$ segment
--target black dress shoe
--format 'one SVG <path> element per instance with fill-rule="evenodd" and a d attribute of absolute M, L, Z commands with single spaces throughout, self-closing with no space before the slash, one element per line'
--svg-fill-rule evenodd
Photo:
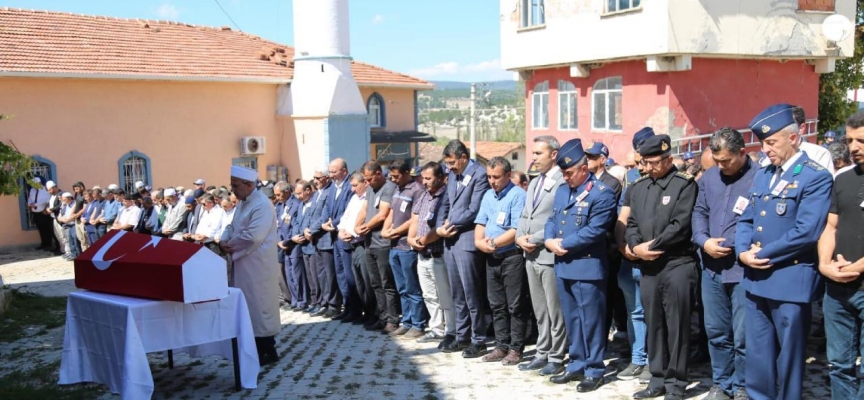
<path fill-rule="evenodd" d="M 260 366 L 264 366 L 273 363 L 278 362 L 279 358 L 278 354 L 274 352 L 266 352 L 260 355 L 259 356 L 259 362 Z"/>
<path fill-rule="evenodd" d="M 342 323 L 352 323 L 356 321 L 362 317 L 355 315 L 347 314 L 339 320 Z"/>
<path fill-rule="evenodd" d="M 471 346 L 471 342 L 461 342 L 455 339 L 448 345 L 440 347 L 440 350 L 445 353 L 453 353 L 461 351 L 466 349 Z"/>
<path fill-rule="evenodd" d="M 658 388 L 650 388 L 639 391 L 633 394 L 633 399 L 644 399 L 653 398 L 665 395 L 666 391 L 664 387 Z"/>
<path fill-rule="evenodd" d="M 318 311 L 318 307 L 313 305 L 311 305 L 304 309 L 303 311 L 310 314 L 315 312 Z"/>
<path fill-rule="evenodd" d="M 520 364 L 517 368 L 521 371 L 530 371 L 542 369 L 544 367 L 548 364 L 548 360 L 544 359 L 534 358 L 530 363 L 524 364 Z"/>
<path fill-rule="evenodd" d="M 370 322 L 369 321 L 368 317 L 362 316 L 358 316 L 358 318 L 351 322 L 354 325 L 362 325 L 364 326 L 368 324 Z"/>
<path fill-rule="evenodd" d="M 565 384 L 574 381 L 581 380 L 584 376 L 582 373 L 576 372 L 567 371 L 562 374 L 553 376 L 550 378 L 550 382 L 557 384 Z"/>
<path fill-rule="evenodd" d="M 329 310 L 328 308 L 324 307 L 320 307 L 319 309 L 312 313 L 310 315 L 314 317 L 322 316 L 328 312 Z"/>
<path fill-rule="evenodd" d="M 585 377 L 579 385 L 577 385 L 577 392 L 584 393 L 591 392 L 597 389 L 604 384 L 604 379 L 602 376 L 598 378 L 590 377 Z"/>
<path fill-rule="evenodd" d="M 462 357 L 467 359 L 481 357 L 487 353 L 487 346 L 484 344 L 486 343 L 474 344 L 473 343 L 465 349 L 462 353 Z"/>
<path fill-rule="evenodd" d="M 364 326 L 364 329 L 368 331 L 379 331 L 384 328 L 385 324 L 380 321 L 376 321 L 376 322 L 372 324 L 368 324 Z"/>
<path fill-rule="evenodd" d="M 455 336 L 451 335 L 445 335 L 444 339 L 438 344 L 438 349 L 443 351 L 443 348 L 446 347 L 451 346 L 456 340 Z"/>
<path fill-rule="evenodd" d="M 323 318 L 327 318 L 332 320 L 336 320 L 338 318 L 334 318 L 341 314 L 340 312 L 334 309 L 330 309 L 321 315 Z"/>
<path fill-rule="evenodd" d="M 331 320 L 340 320 L 344 319 L 347 315 L 347 313 L 343 311 L 343 312 L 337 314 L 331 317 L 330 316 Z"/>
<path fill-rule="evenodd" d="M 550 376 L 559 374 L 563 372 L 565 368 L 563 363 L 557 362 L 549 362 L 539 371 L 539 375 L 544 376 Z"/>

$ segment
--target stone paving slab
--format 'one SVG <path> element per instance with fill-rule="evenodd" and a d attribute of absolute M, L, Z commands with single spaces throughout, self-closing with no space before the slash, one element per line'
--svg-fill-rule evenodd
<path fill-rule="evenodd" d="M 437 351 L 437 343 L 423 344 L 391 338 L 376 332 L 368 332 L 356 325 L 340 323 L 289 311 L 281 311 L 283 329 L 276 338 L 280 361 L 261 370 L 258 389 L 234 392 L 231 361 L 215 356 L 190 360 L 187 354 L 175 354 L 175 369 L 168 370 L 166 357 L 160 353 L 149 354 L 155 385 L 154 399 L 424 399 L 553 399 L 566 398 L 599 399 L 628 399 L 644 386 L 635 381 L 618 381 L 613 375 L 629 361 L 618 356 L 627 347 L 624 341 L 610 342 L 605 357 L 607 364 L 606 384 L 594 393 L 584 394 L 575 392 L 576 383 L 557 385 L 538 375 L 493 363 L 484 363 L 478 359 L 466 360 L 458 353 L 445 354 Z M 74 290 L 72 263 L 42 252 L 0 253 L 0 275 L 7 284 L 46 295 L 63 296 Z M 57 328 L 43 335 L 33 336 L 10 343 L 0 343 L 0 359 L 14 358 L 13 362 L 0 363 L 0 376 L 38 362 L 59 361 L 62 350 L 63 328 Z M 805 399 L 824 399 L 830 397 L 824 351 L 817 351 L 819 343 L 814 340 L 809 350 L 814 357 L 809 360 L 805 384 Z M 688 398 L 703 398 L 710 387 L 710 366 L 703 364 L 691 367 L 691 382 L 687 394 Z M 116 399 L 120 396 L 106 393 L 100 399 Z M 526 356 L 533 355 L 533 347 L 528 346 Z"/>

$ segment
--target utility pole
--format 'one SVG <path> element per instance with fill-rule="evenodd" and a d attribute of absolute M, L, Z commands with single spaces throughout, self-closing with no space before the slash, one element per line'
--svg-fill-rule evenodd
<path fill-rule="evenodd" d="M 476 84 L 472 82 L 470 93 L 470 119 L 469 123 L 470 141 L 470 158 L 476 160 L 476 142 L 475 119 L 475 101 L 476 103 L 475 90 Z"/>

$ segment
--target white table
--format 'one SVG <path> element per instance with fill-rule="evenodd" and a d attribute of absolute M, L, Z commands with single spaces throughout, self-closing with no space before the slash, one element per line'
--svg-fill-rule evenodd
<path fill-rule="evenodd" d="M 245 389 L 257 388 L 257 378 L 260 368 L 247 303 L 241 289 L 229 288 L 229 295 L 221 300 L 195 304 L 142 299 L 85 291 L 71 293 L 68 298 L 65 336 L 58 384 L 93 382 L 107 384 L 112 392 L 121 394 L 123 399 L 143 399 L 152 397 L 154 385 L 146 353 L 172 350 L 189 352 L 191 356 L 221 355 L 229 359 L 234 359 L 236 384 L 239 363 L 239 381 Z"/>

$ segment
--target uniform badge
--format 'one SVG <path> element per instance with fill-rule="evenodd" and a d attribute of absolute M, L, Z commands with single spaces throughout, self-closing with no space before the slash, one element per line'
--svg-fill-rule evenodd
<path fill-rule="evenodd" d="M 761 128 L 761 129 L 763 133 L 767 133 L 771 130 L 770 126 L 766 125 L 763 125 Z"/>
<path fill-rule="evenodd" d="M 577 215 L 576 219 L 575 221 L 576 225 L 582 225 L 583 217 L 581 215 Z"/>
<path fill-rule="evenodd" d="M 781 216 L 785 214 L 786 210 L 786 203 L 784 202 L 778 202 L 775 208 L 776 213 Z"/>
<path fill-rule="evenodd" d="M 565 157 L 564 160 L 566 164 L 570 164 L 571 160 L 571 158 L 569 157 Z"/>
<path fill-rule="evenodd" d="M 664 205 L 668 205 L 669 204 L 671 200 L 671 196 L 663 196 L 662 200 L 662 204 Z"/>
<path fill-rule="evenodd" d="M 664 142 L 662 142 L 661 146 L 661 150 L 664 151 L 668 150 L 668 145 Z"/>

